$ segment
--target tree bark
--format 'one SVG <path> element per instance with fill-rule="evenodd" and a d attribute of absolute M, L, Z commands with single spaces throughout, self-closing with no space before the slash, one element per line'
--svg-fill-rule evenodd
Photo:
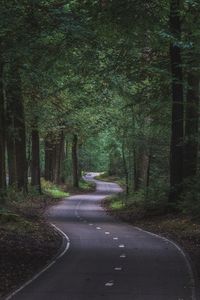
<path fill-rule="evenodd" d="M 40 168 L 40 146 L 39 137 L 39 133 L 37 129 L 33 129 L 32 132 L 31 137 L 32 135 L 32 150 L 31 169 L 31 185 L 35 187 L 38 192 L 41 193 L 41 187 Z"/>
<path fill-rule="evenodd" d="M 45 180 L 49 181 L 53 181 L 53 176 L 52 171 L 53 167 L 52 163 L 53 159 L 53 152 L 52 143 L 48 140 L 50 139 L 46 138 L 45 143 L 45 177 L 44 175 L 45 179 Z"/>
<path fill-rule="evenodd" d="M 169 202 L 176 202 L 180 195 L 182 190 L 183 176 L 183 124 L 184 120 L 183 99 L 183 87 L 182 82 L 183 78 L 182 69 L 181 50 L 179 44 L 181 37 L 180 7 L 180 0 L 171 0 L 170 11 L 170 28 L 173 39 L 170 45 L 171 77 L 172 75 L 172 120 L 171 135 L 170 158 L 170 187 Z"/>
<path fill-rule="evenodd" d="M 9 72 L 9 79 L 6 87 L 7 107 L 7 119 L 8 125 L 7 146 L 8 154 L 9 176 L 9 182 L 11 185 L 15 184 L 18 189 L 27 192 L 27 170 L 26 147 L 26 139 L 25 122 L 24 109 L 22 97 L 21 87 L 21 83 L 19 71 L 19 67 L 15 64 L 11 64 Z"/>
<path fill-rule="evenodd" d="M 190 178 L 194 177 L 197 173 L 198 146 L 198 131 L 199 115 L 198 117 L 199 111 L 199 76 L 191 72 L 188 75 L 188 86 L 186 104 L 186 112 L 185 117 L 186 115 L 185 126 L 185 133 L 184 156 L 184 178 Z"/>
<path fill-rule="evenodd" d="M 73 135 L 72 146 L 72 157 L 73 173 L 73 185 L 76 189 L 77 188 L 79 187 L 78 164 L 78 138 L 76 134 Z"/>
<path fill-rule="evenodd" d="M 0 193 L 2 198 L 2 194 L 5 192 L 6 186 L 6 176 L 5 157 L 5 105 L 4 100 L 3 81 L 3 64 L 1 54 L 0 55 Z"/>
<path fill-rule="evenodd" d="M 123 164 L 125 176 L 126 188 L 126 195 L 129 195 L 129 178 L 127 165 L 125 151 L 125 142 L 123 139 L 122 146 L 122 154 Z"/>

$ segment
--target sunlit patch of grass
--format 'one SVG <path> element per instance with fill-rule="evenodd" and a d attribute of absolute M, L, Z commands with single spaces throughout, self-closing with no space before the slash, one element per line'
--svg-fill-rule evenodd
<path fill-rule="evenodd" d="M 95 184 L 93 182 L 87 181 L 81 179 L 79 183 L 79 185 L 80 189 L 86 191 L 90 191 L 94 189 L 95 188 Z"/>
<path fill-rule="evenodd" d="M 62 191 L 62 188 L 48 181 L 45 181 L 43 178 L 42 180 L 42 188 L 43 192 L 47 194 L 47 195 L 52 197 L 55 198 L 59 198 L 68 197 L 69 195 L 69 193 L 64 191 L 63 189 Z"/>
<path fill-rule="evenodd" d="M 117 201 L 111 203 L 110 208 L 114 210 L 119 210 L 123 208 L 124 206 L 124 205 L 121 200 L 117 200 Z"/>

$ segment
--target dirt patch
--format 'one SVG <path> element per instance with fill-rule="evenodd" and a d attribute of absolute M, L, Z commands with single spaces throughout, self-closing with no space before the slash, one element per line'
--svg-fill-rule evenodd
<path fill-rule="evenodd" d="M 47 223 L 43 217 L 43 213 L 48 205 L 54 204 L 58 201 L 48 198 L 43 199 L 39 198 L 27 199 L 27 201 L 22 201 L 18 203 L 13 202 L 8 204 L 0 214 L 0 283 L 0 299 L 3 299 L 3 297 L 20 286 L 25 282 L 34 276 L 36 272 L 40 271 L 58 252 L 62 243 L 62 237 L 56 232 L 54 228 Z"/>

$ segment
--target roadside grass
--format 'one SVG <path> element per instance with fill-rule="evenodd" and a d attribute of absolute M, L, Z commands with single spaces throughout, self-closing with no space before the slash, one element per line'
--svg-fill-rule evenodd
<path fill-rule="evenodd" d="M 94 182 L 90 181 L 85 181 L 85 180 L 81 178 L 79 181 L 79 187 L 77 188 L 74 187 L 70 184 L 66 186 L 67 191 L 69 191 L 69 194 L 83 193 L 86 192 L 86 193 L 95 191 L 95 186 L 96 186 Z"/>
<path fill-rule="evenodd" d="M 67 197 L 69 196 L 69 192 L 66 192 L 64 189 L 64 187 L 56 185 L 48 181 L 46 181 L 43 179 L 41 180 L 42 190 L 44 194 L 46 194 L 51 197 L 56 198 L 62 198 Z"/>
<path fill-rule="evenodd" d="M 88 181 L 84 181 L 86 180 L 81 179 L 79 183 L 80 189 L 83 191 L 90 192 L 88 191 L 93 191 L 95 190 L 95 186 L 94 182 Z"/>

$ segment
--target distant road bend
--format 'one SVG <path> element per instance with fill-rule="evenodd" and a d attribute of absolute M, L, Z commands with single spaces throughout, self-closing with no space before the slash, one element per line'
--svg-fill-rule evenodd
<path fill-rule="evenodd" d="M 192 286 L 192 275 L 187 262 L 183 255 L 176 246 L 166 240 L 159 237 L 140 230 L 130 225 L 120 222 L 112 217 L 107 215 L 100 204 L 101 200 L 111 193 L 115 193 L 120 191 L 119 186 L 113 183 L 100 182 L 95 180 L 96 184 L 96 192 L 86 195 L 71 196 L 49 210 L 49 220 L 66 233 L 70 240 L 70 247 L 66 254 L 61 258 L 50 268 L 35 280 L 11 298 L 15 300 L 129 300 L 196 300 L 194 289 Z M 87 180 L 94 180 L 95 173 L 91 173 L 85 176 Z"/>

